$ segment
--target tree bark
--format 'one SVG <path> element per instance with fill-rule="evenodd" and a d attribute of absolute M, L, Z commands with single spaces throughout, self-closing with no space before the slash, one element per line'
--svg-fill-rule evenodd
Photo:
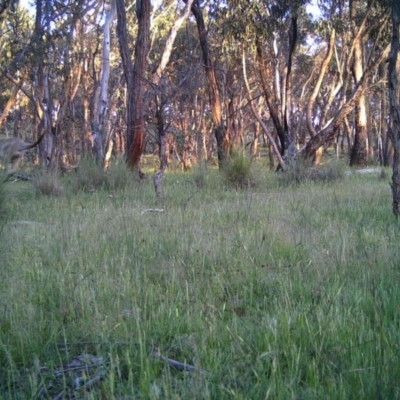
<path fill-rule="evenodd" d="M 216 137 L 219 167 L 222 167 L 228 156 L 229 150 L 229 138 L 226 131 L 226 128 L 223 123 L 222 112 L 222 107 L 218 85 L 214 66 L 209 47 L 207 29 L 206 31 L 203 15 L 198 0 L 195 0 L 191 7 L 192 12 L 196 20 L 199 36 L 200 45 L 202 53 L 205 71 L 208 84 L 210 103 L 212 111 L 212 117 L 215 137 Z"/>
<path fill-rule="evenodd" d="M 286 163 L 290 165 L 294 159 L 295 153 L 295 134 L 292 128 L 292 71 L 293 61 L 298 41 L 298 35 L 297 18 L 293 17 L 291 20 L 291 25 L 289 31 L 289 50 L 286 67 L 285 88 L 284 92 L 285 96 L 283 100 L 282 105 L 284 124 L 284 130 L 287 141 L 287 146 L 285 149 L 285 154 Z"/>
<path fill-rule="evenodd" d="M 390 113 L 390 118 L 389 135 L 392 142 L 394 150 L 392 182 L 391 184 L 393 201 L 392 206 L 393 212 L 396 217 L 398 217 L 400 213 L 400 177 L 399 173 L 400 153 L 400 91 L 399 87 L 400 67 L 400 59 L 399 55 L 400 49 L 400 3 L 396 0 L 392 0 L 392 32 L 391 49 L 389 57 L 388 70 L 388 82 Z"/>
<path fill-rule="evenodd" d="M 363 89 L 355 102 L 355 132 L 354 143 L 350 153 L 350 166 L 366 166 L 368 162 L 368 146 L 367 123 L 367 118 L 366 99 Z M 362 35 L 357 35 L 358 28 L 356 22 L 358 9 L 357 4 L 360 2 L 357 0 L 352 0 L 350 3 L 350 12 L 354 29 L 354 33 L 355 39 L 354 44 L 353 59 L 352 72 L 355 85 L 358 85 L 363 75 L 363 50 Z M 367 81 L 363 83 L 366 85 Z"/>
<path fill-rule="evenodd" d="M 289 47 L 285 70 L 284 78 L 282 84 L 282 89 L 280 93 L 281 101 L 281 113 L 279 113 L 279 105 L 274 104 L 273 94 L 268 87 L 267 78 L 267 69 L 264 62 L 261 42 L 256 37 L 256 57 L 264 95 L 270 114 L 272 120 L 278 136 L 280 144 L 280 154 L 285 162 L 285 167 L 293 161 L 295 153 L 295 136 L 291 125 L 292 110 L 291 112 L 292 90 L 292 66 L 298 40 L 298 35 L 297 18 L 292 18 L 289 33 Z M 275 83 L 275 89 L 276 91 L 277 83 Z M 280 167 L 284 166 L 280 162 Z"/>
<path fill-rule="evenodd" d="M 163 198 L 162 180 L 165 172 L 168 166 L 168 161 L 166 145 L 166 134 L 167 136 L 164 114 L 164 110 L 167 100 L 165 97 L 163 89 L 160 86 L 160 82 L 165 69 L 170 59 L 173 45 L 179 29 L 187 19 L 190 13 L 192 4 L 194 0 L 188 0 L 184 12 L 174 23 L 169 32 L 160 62 L 153 74 L 152 81 L 153 85 L 156 109 L 155 118 L 156 116 L 157 138 L 159 149 L 159 156 L 160 164 L 159 169 L 154 177 L 154 184 L 156 195 L 159 199 Z"/>
<path fill-rule="evenodd" d="M 103 29 L 103 39 L 102 62 L 100 86 L 100 90 L 95 90 L 94 96 L 99 97 L 94 99 L 93 122 L 93 141 L 96 158 L 99 163 L 104 163 L 104 139 L 107 134 L 106 128 L 109 105 L 108 87 L 110 74 L 110 61 L 111 39 L 110 34 L 111 26 L 116 14 L 116 7 L 115 0 L 111 0 L 110 4 L 110 8 L 106 17 Z"/>
<path fill-rule="evenodd" d="M 318 77 L 313 90 L 311 94 L 307 104 L 306 115 L 306 122 L 309 134 L 312 138 L 318 134 L 314 126 L 313 121 L 313 108 L 316 100 L 321 88 L 322 84 L 324 78 L 333 54 L 335 37 L 335 29 L 332 29 L 329 40 L 327 48 L 327 53 L 321 65 Z M 322 146 L 316 151 L 316 155 L 314 160 L 314 164 L 318 165 L 322 156 Z"/>
<path fill-rule="evenodd" d="M 136 0 L 136 13 L 138 20 L 138 35 L 135 48 L 135 58 L 132 81 L 132 86 L 134 91 L 133 102 L 134 100 L 133 111 L 133 124 L 130 128 L 131 133 L 128 137 L 128 164 L 131 169 L 138 169 L 140 176 L 140 160 L 143 152 L 145 140 L 144 125 L 144 97 L 146 77 L 145 76 L 147 64 L 147 58 L 149 50 L 150 26 L 151 0 Z"/>
<path fill-rule="evenodd" d="M 389 45 L 382 52 L 375 62 L 371 62 L 369 66 L 365 69 L 359 82 L 355 87 L 351 96 L 346 103 L 342 106 L 333 119 L 333 121 L 324 128 L 315 136 L 310 139 L 300 153 L 307 159 L 312 158 L 319 147 L 333 139 L 340 128 L 346 117 L 354 108 L 357 100 L 362 93 L 365 83 L 381 62 L 386 59 L 389 53 Z"/>
<path fill-rule="evenodd" d="M 138 35 L 135 47 L 135 61 L 132 65 L 131 54 L 128 43 L 128 37 L 125 4 L 124 0 L 116 0 L 118 20 L 117 29 L 117 33 L 122 60 L 127 87 L 127 163 L 130 168 L 139 171 L 139 176 L 141 176 L 140 165 L 140 161 L 144 146 L 145 137 L 144 130 L 144 100 L 143 98 L 146 80 L 145 75 L 147 63 L 147 57 L 149 49 L 150 20 L 151 0 L 137 0 L 136 5 L 136 13 L 138 20 Z"/>
<path fill-rule="evenodd" d="M 248 83 L 246 68 L 245 52 L 243 49 L 242 55 L 242 59 L 243 75 L 246 88 L 248 96 L 249 103 L 251 107 L 252 112 L 254 116 L 257 120 L 262 128 L 264 132 L 267 136 L 273 148 L 274 152 L 278 159 L 280 165 L 283 171 L 287 169 L 285 161 L 280 153 L 279 149 L 272 135 L 267 128 L 264 123 L 261 117 L 255 107 L 253 103 L 252 98 L 249 82 Z"/>
<path fill-rule="evenodd" d="M 307 104 L 306 115 L 306 119 L 307 127 L 311 137 L 316 136 L 317 132 L 312 121 L 313 117 L 313 108 L 316 100 L 321 88 L 323 80 L 332 57 L 333 53 L 335 37 L 335 29 L 332 29 L 329 40 L 327 48 L 327 53 L 321 65 L 317 80 L 314 86 L 314 88 L 310 96 Z"/>

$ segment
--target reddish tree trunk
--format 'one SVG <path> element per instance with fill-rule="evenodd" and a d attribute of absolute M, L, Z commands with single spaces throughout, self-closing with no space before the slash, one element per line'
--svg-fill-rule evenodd
<path fill-rule="evenodd" d="M 128 43 L 128 37 L 125 4 L 124 0 L 116 0 L 118 21 L 117 28 L 117 33 L 128 93 L 127 98 L 127 156 L 126 158 L 128 166 L 133 169 L 139 169 L 140 159 L 143 152 L 145 139 L 144 130 L 144 102 L 143 100 L 146 80 L 145 75 L 147 64 L 147 57 L 149 49 L 150 19 L 151 0 L 137 0 L 136 5 L 136 12 L 138 20 L 138 35 L 135 48 L 135 62 L 133 66 L 131 54 Z"/>

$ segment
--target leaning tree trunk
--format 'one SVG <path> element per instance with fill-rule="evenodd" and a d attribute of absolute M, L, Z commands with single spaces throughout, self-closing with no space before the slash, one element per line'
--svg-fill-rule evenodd
<path fill-rule="evenodd" d="M 216 138 L 219 166 L 220 167 L 224 164 L 229 152 L 229 138 L 223 122 L 222 113 L 222 108 L 215 70 L 209 47 L 207 30 L 205 26 L 203 15 L 198 0 L 195 0 L 191 7 L 192 12 L 196 20 L 199 36 L 200 45 L 202 52 L 205 71 L 208 84 L 211 109 L 212 109 L 212 117 L 214 128 L 214 133 Z"/>
<path fill-rule="evenodd" d="M 314 126 L 313 121 L 313 110 L 317 97 L 320 92 L 323 81 L 327 71 L 334 52 L 334 44 L 336 32 L 335 29 L 331 29 L 330 38 L 327 47 L 327 53 L 324 59 L 321 64 L 317 80 L 316 80 L 314 88 L 310 96 L 307 104 L 306 115 L 306 123 L 308 131 L 311 137 L 317 136 L 317 132 Z M 317 150 L 314 161 L 314 164 L 318 165 L 321 159 L 323 147 L 321 147 Z"/>
<path fill-rule="evenodd" d="M 332 140 L 333 140 L 340 128 L 346 117 L 351 113 L 355 106 L 358 99 L 362 93 L 365 86 L 365 83 L 376 70 L 380 63 L 387 58 L 389 51 L 389 46 L 387 46 L 381 53 L 376 60 L 370 63 L 365 70 L 359 82 L 354 89 L 352 94 L 345 104 L 339 110 L 331 123 L 320 131 L 316 136 L 312 137 L 301 151 L 301 153 L 305 159 L 309 159 L 313 158 L 318 148 Z"/>
<path fill-rule="evenodd" d="M 389 134 L 394 147 L 393 168 L 392 183 L 391 183 L 393 202 L 393 212 L 396 217 L 398 217 L 400 213 L 400 178 L 399 174 L 400 152 L 400 91 L 399 87 L 400 65 L 400 60 L 399 56 L 400 48 L 400 3 L 396 0 L 392 0 L 392 32 L 391 51 L 389 56 L 388 71 L 388 82 L 390 109 L 390 119 Z"/>

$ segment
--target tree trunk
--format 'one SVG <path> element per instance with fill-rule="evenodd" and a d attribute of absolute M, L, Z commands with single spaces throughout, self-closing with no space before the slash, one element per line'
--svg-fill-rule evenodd
<path fill-rule="evenodd" d="M 282 90 L 280 91 L 281 109 L 279 113 L 279 106 L 277 103 L 278 97 L 275 98 L 276 104 L 274 104 L 273 94 L 268 86 L 267 80 L 268 70 L 264 61 L 261 41 L 256 38 L 256 57 L 264 95 L 270 114 L 273 123 L 279 139 L 280 145 L 280 156 L 285 165 L 280 162 L 280 167 L 284 169 L 293 161 L 295 153 L 295 135 L 292 129 L 292 109 L 291 105 L 292 99 L 292 66 L 298 40 L 298 35 L 297 18 L 292 18 L 289 33 L 289 47 L 282 85 Z M 275 92 L 279 94 L 278 85 L 275 81 Z"/>
<path fill-rule="evenodd" d="M 189 0 L 181 17 L 177 18 L 169 32 L 161 59 L 160 63 L 153 74 L 152 83 L 153 83 L 155 102 L 157 110 L 156 111 L 157 139 L 159 147 L 159 156 L 160 164 L 159 169 L 154 178 L 154 183 L 156 195 L 159 198 L 163 198 L 162 180 L 165 172 L 168 166 L 168 160 L 166 138 L 167 133 L 166 131 L 164 115 L 164 109 L 167 102 L 162 88 L 160 88 L 160 82 L 165 69 L 170 59 L 173 45 L 179 29 L 189 16 L 192 4 L 194 0 Z"/>
<path fill-rule="evenodd" d="M 396 0 L 392 0 L 392 33 L 391 48 L 388 66 L 388 82 L 390 109 L 390 119 L 389 134 L 392 141 L 394 150 L 392 183 L 391 184 L 393 201 L 392 206 L 394 215 L 398 217 L 400 213 L 400 177 L 399 173 L 400 153 L 400 90 L 399 86 L 400 68 L 400 59 L 399 55 L 400 49 L 400 3 Z"/>
<path fill-rule="evenodd" d="M 319 147 L 335 138 L 336 135 L 345 119 L 354 108 L 359 97 L 362 93 L 364 85 L 367 80 L 380 64 L 384 60 L 387 58 L 389 51 L 389 46 L 387 46 L 375 61 L 370 63 L 370 64 L 365 70 L 359 82 L 354 89 L 352 95 L 344 105 L 339 110 L 331 123 L 323 129 L 315 136 L 311 138 L 301 152 L 306 159 L 312 158 Z"/>
<path fill-rule="evenodd" d="M 38 57 L 34 70 L 36 71 L 35 102 L 36 111 L 39 117 L 39 122 L 37 127 L 38 137 L 44 131 L 45 135 L 39 146 L 39 152 L 42 162 L 46 165 L 50 159 L 52 151 L 52 144 L 51 114 L 52 108 L 50 104 L 48 85 L 48 74 L 45 68 L 45 61 L 42 57 Z M 37 46 L 36 51 L 42 51 L 44 44 L 43 39 L 44 27 L 42 26 L 43 6 L 43 0 L 36 0 L 35 37 L 37 38 L 36 45 Z"/>
<path fill-rule="evenodd" d="M 127 159 L 130 169 L 138 169 L 140 174 L 140 161 L 144 147 L 145 140 L 144 125 L 144 101 L 145 77 L 147 62 L 147 58 L 149 50 L 150 24 L 151 0 L 136 0 L 136 13 L 138 20 L 138 35 L 135 47 L 135 58 L 132 81 L 132 87 L 127 90 L 134 90 L 133 103 L 133 119 L 132 117 L 133 126 L 128 127 L 130 133 L 127 138 L 128 150 L 128 155 Z"/>
<path fill-rule="evenodd" d="M 209 48 L 207 29 L 206 31 L 203 15 L 198 0 L 195 0 L 191 7 L 192 12 L 196 20 L 199 36 L 200 45 L 202 52 L 205 71 L 208 84 L 209 93 L 215 137 L 216 137 L 217 147 L 219 166 L 221 167 L 228 156 L 229 150 L 229 138 L 226 131 L 226 128 L 223 123 L 222 112 L 222 106 L 214 66 Z"/>
<path fill-rule="evenodd" d="M 321 65 L 318 77 L 313 90 L 311 94 L 307 104 L 306 115 L 306 122 L 309 134 L 312 137 L 316 136 L 317 132 L 314 126 L 313 121 L 313 108 L 316 100 L 321 88 L 322 84 L 324 78 L 333 54 L 335 37 L 335 29 L 332 29 L 329 40 L 327 48 L 327 53 Z M 322 156 L 322 152 L 323 148 L 321 146 L 316 152 L 314 164 L 318 165 Z"/>
<path fill-rule="evenodd" d="M 355 102 L 355 132 L 354 143 L 350 153 L 350 166 L 366 166 L 368 162 L 368 144 L 367 121 L 366 99 L 363 89 L 360 95 Z M 351 17 L 353 20 L 355 41 L 354 46 L 352 72 L 355 85 L 358 85 L 363 75 L 363 50 L 362 35 L 357 35 L 358 27 L 355 21 L 357 18 L 358 5 L 358 0 L 350 1 L 350 9 Z M 368 84 L 366 80 L 363 84 L 364 85 Z"/>
<path fill-rule="evenodd" d="M 110 60 L 111 38 L 110 36 L 111 26 L 116 14 L 116 7 L 115 0 L 111 0 L 110 5 L 111 6 L 106 17 L 103 29 L 103 41 L 102 62 L 100 86 L 100 90 L 95 90 L 94 96 L 99 97 L 94 99 L 93 122 L 93 142 L 97 161 L 102 164 L 104 163 L 104 139 L 107 134 L 107 130 L 106 126 L 109 107 L 109 101 L 108 88 L 110 73 Z"/>
<path fill-rule="evenodd" d="M 140 159 L 143 151 L 145 138 L 144 131 L 144 116 L 143 118 L 144 106 L 143 99 L 145 83 L 145 74 L 147 63 L 147 57 L 149 49 L 150 19 L 151 0 L 137 0 L 136 5 L 136 12 L 138 20 L 138 35 L 135 47 L 135 62 L 133 66 L 131 54 L 128 43 L 128 33 L 127 29 L 125 3 L 124 0 L 116 0 L 118 21 L 117 26 L 117 33 L 127 89 L 127 163 L 130 168 L 139 171 L 139 176 L 141 176 L 140 165 Z"/>
<path fill-rule="evenodd" d="M 262 128 L 264 132 L 267 136 L 273 148 L 274 152 L 277 157 L 281 167 L 284 172 L 287 169 L 285 161 L 279 150 L 278 146 L 272 135 L 267 128 L 253 103 L 253 101 L 249 83 L 247 78 L 246 65 L 246 61 L 245 52 L 243 48 L 242 55 L 242 61 L 243 75 L 248 97 L 249 102 L 252 112 L 254 116 L 257 120 Z"/>
<path fill-rule="evenodd" d="M 287 138 L 287 146 L 285 149 L 285 158 L 286 164 L 291 165 L 294 159 L 296 139 L 294 131 L 292 128 L 292 70 L 293 62 L 298 40 L 298 35 L 297 18 L 291 18 L 291 25 L 289 31 L 289 50 L 286 67 L 285 88 L 284 92 L 285 94 L 282 104 L 285 137 Z"/>

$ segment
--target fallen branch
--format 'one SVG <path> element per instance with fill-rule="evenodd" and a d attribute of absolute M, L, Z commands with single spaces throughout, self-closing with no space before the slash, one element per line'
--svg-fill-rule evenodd
<path fill-rule="evenodd" d="M 170 366 L 175 369 L 179 371 L 192 372 L 198 371 L 205 374 L 209 374 L 209 372 L 198 368 L 192 365 L 180 362 L 167 357 L 161 355 L 158 348 L 154 345 L 151 354 L 151 356 L 157 359 L 164 361 Z"/>
<path fill-rule="evenodd" d="M 158 208 L 154 209 L 150 208 L 151 209 L 147 209 L 141 212 L 143 213 L 140 214 L 143 214 L 147 212 L 155 212 L 162 213 L 166 211 L 163 209 L 156 209 Z"/>

